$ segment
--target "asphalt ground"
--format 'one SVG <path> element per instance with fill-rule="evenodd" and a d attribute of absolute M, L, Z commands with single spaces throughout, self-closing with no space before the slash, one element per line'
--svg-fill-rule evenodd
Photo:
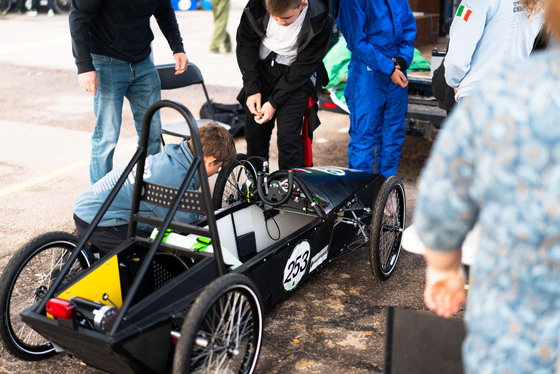
<path fill-rule="evenodd" d="M 91 134 L 94 122 L 91 97 L 79 88 L 72 56 L 67 16 L 61 14 L 48 19 L 44 13 L 32 18 L 9 12 L 0 22 L 0 272 L 15 251 L 34 236 L 49 231 L 73 231 L 72 206 L 76 197 L 89 186 L 88 170 Z M 270 312 L 265 318 L 264 339 L 256 373 L 383 373 L 386 332 L 386 307 L 393 306 L 426 312 L 422 299 L 425 265 L 421 257 L 403 251 L 394 275 L 383 283 L 374 282 L 370 271 L 367 248 L 362 247 L 326 265 Z M 234 54 L 211 56 L 207 51 L 213 27 L 211 11 L 197 10 L 176 13 L 189 59 L 200 67 L 212 98 L 217 102 L 233 103 L 242 84 Z M 348 122 L 347 115 L 320 111 L 322 124 L 314 134 L 314 157 L 316 166 L 347 166 Z M 431 147 L 432 141 L 407 135 L 398 175 L 404 182 L 407 195 L 407 225 L 414 209 L 417 178 Z M 0 347 L 0 373 L 98 373 L 96 369 L 86 367 L 77 360 L 63 354 L 41 362 L 28 362 L 17 360 Z M 136 148 L 136 136 L 126 103 L 121 135 L 115 158 L 116 167 L 125 164 Z M 205 99 L 199 86 L 185 89 L 164 92 L 163 97 L 184 103 L 196 116 Z M 158 28 L 154 26 L 154 61 L 158 64 L 173 62 L 171 52 Z M 241 6 L 233 2 L 228 28 L 233 37 L 241 12 Z M 244 138 L 237 138 L 236 143 L 239 153 L 245 150 Z M 276 167 L 276 150 L 273 144 L 271 164 Z M 164 113 L 164 122 L 173 116 Z"/>

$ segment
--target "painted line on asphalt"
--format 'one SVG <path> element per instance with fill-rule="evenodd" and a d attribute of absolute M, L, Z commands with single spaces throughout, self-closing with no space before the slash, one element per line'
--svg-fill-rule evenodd
<path fill-rule="evenodd" d="M 0 190 L 0 197 L 6 196 L 12 193 L 19 192 L 30 187 L 37 185 L 56 178 L 74 171 L 81 168 L 89 166 L 90 159 L 87 159 L 53 171 L 33 178 L 27 180 L 7 187 Z"/>
<path fill-rule="evenodd" d="M 71 45 L 71 40 L 68 36 L 63 38 L 51 39 L 47 40 L 24 42 L 15 44 L 7 45 L 0 46 L 0 55 L 4 55 L 7 54 L 39 49 L 42 48 L 48 48 L 60 46 Z"/>
<path fill-rule="evenodd" d="M 72 172 L 78 169 L 85 167 L 89 167 L 90 159 L 88 158 L 67 166 L 55 170 L 7 187 L 0 190 L 0 198 L 8 195 L 12 193 L 19 192 L 30 187 L 40 184 L 59 177 Z M 136 144 L 132 145 L 125 146 L 117 150 L 118 153 L 125 152 L 129 152 L 129 151 L 137 148 Z"/>

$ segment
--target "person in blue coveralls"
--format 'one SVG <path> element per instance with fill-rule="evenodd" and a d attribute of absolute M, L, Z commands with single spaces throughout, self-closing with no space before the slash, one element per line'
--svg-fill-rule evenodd
<path fill-rule="evenodd" d="M 338 11 L 337 24 L 347 42 L 347 48 L 352 52 L 345 94 L 350 112 L 350 140 L 348 148 L 348 163 L 350 168 L 372 172 L 376 160 L 376 171 L 387 178 L 396 174 L 406 130 L 405 122 L 408 100 L 406 69 L 412 62 L 416 32 L 416 23 L 407 0 L 341 0 Z"/>

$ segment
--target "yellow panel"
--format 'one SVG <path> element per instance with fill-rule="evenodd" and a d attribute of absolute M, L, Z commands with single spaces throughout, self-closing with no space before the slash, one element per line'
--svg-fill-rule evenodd
<path fill-rule="evenodd" d="M 72 297 L 77 297 L 113 306 L 108 300 L 103 300 L 103 295 L 106 293 L 111 301 L 119 308 L 122 306 L 122 294 L 120 282 L 118 259 L 116 255 L 100 264 L 96 269 L 61 293 L 57 297 L 64 299 L 69 299 Z"/>

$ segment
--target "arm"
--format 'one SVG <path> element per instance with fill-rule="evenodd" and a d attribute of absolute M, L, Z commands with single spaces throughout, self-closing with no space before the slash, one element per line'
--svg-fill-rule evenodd
<path fill-rule="evenodd" d="M 99 11 L 101 1 L 72 0 L 71 4 L 71 8 L 69 16 L 69 23 L 72 42 L 72 50 L 78 70 L 78 79 L 81 88 L 95 96 L 98 88 L 98 77 L 92 62 L 91 51 L 91 42 L 89 33 L 91 28 L 91 24 Z"/>
<path fill-rule="evenodd" d="M 91 24 L 99 11 L 102 1 L 98 0 L 72 0 L 69 16 L 69 20 L 70 32 L 72 40 L 72 50 L 78 70 L 78 74 L 90 71 L 95 71 L 90 53 L 91 53 L 91 45 L 90 34 Z"/>
<path fill-rule="evenodd" d="M 434 311 L 439 315 L 448 318 L 459 311 L 460 307 L 466 300 L 466 294 L 465 289 L 466 277 L 461 262 L 461 249 L 443 252 L 427 248 L 424 256 L 427 264 L 426 277 L 426 282 L 424 296 L 426 305 L 430 310 Z"/>
<path fill-rule="evenodd" d="M 181 74 L 187 69 L 188 59 L 185 52 L 174 9 L 169 1 L 162 1 L 160 5 L 155 11 L 154 15 L 159 26 L 163 34 L 166 38 L 172 51 L 176 66 L 175 65 L 176 74 Z"/>
<path fill-rule="evenodd" d="M 416 34 L 417 34 L 416 21 L 413 14 L 411 9 L 407 1 L 403 1 L 405 14 L 402 25 L 402 37 L 401 42 L 399 46 L 398 56 L 396 59 L 399 64 L 402 70 L 406 70 L 411 64 L 413 59 L 414 53 L 414 49 Z M 407 64 L 404 67 L 400 64 L 403 62 Z"/>
<path fill-rule="evenodd" d="M 163 34 L 166 38 L 173 53 L 185 53 L 175 13 L 169 1 L 162 1 L 160 6 L 155 11 L 154 15 L 159 26 Z"/>
<path fill-rule="evenodd" d="M 486 1 L 476 0 L 469 0 L 467 8 L 467 2 L 462 2 L 452 23 L 450 31 L 450 39 L 447 53 L 444 61 L 445 71 L 445 78 L 448 85 L 457 89 L 463 79 L 469 71 L 471 66 L 472 57 L 485 28 L 488 6 Z M 464 7 L 461 13 L 461 6 L 465 6 Z"/>
<path fill-rule="evenodd" d="M 416 23 L 413 14 L 407 1 L 405 1 L 403 7 L 406 14 L 402 23 L 402 31 L 401 42 L 399 45 L 398 56 L 392 59 L 395 65 L 395 69 L 390 76 L 393 83 L 403 88 L 404 88 L 408 85 L 408 81 L 403 71 L 405 71 L 411 63 L 413 58 L 416 33 Z"/>
<path fill-rule="evenodd" d="M 255 116 L 255 120 L 261 123 L 263 119 L 261 113 L 261 97 L 259 79 L 259 48 L 261 41 L 261 37 L 255 29 L 256 25 L 250 10 L 258 8 L 260 4 L 257 1 L 251 0 L 243 12 L 237 32 L 237 47 L 236 52 L 238 64 L 243 78 L 243 85 L 246 96 L 246 104 L 250 112 Z"/>
<path fill-rule="evenodd" d="M 246 93 L 247 97 L 260 93 L 260 85 L 258 81 L 259 77 L 258 67 L 259 57 L 259 48 L 261 39 L 255 30 L 250 19 L 250 9 L 258 6 L 258 2 L 254 0 L 250 0 L 241 17 L 240 23 L 237 30 L 236 40 L 237 44 L 236 51 L 237 60 L 243 79 L 243 86 Z"/>
<path fill-rule="evenodd" d="M 448 317 L 456 312 L 465 299 L 464 287 L 465 281 L 461 265 L 461 246 L 469 230 L 473 227 L 478 215 L 478 204 L 471 194 L 472 186 L 475 181 L 474 169 L 480 152 L 477 148 L 476 135 L 480 129 L 476 129 L 476 124 L 465 104 L 460 104 L 452 113 L 447 121 L 454 126 L 445 126 L 438 136 L 430 156 L 422 173 L 418 188 L 417 205 L 414 218 L 420 240 L 429 248 L 426 253 L 427 269 L 425 295 L 426 305 L 440 315 Z M 481 108 L 485 103 L 482 97 L 477 103 Z"/>

